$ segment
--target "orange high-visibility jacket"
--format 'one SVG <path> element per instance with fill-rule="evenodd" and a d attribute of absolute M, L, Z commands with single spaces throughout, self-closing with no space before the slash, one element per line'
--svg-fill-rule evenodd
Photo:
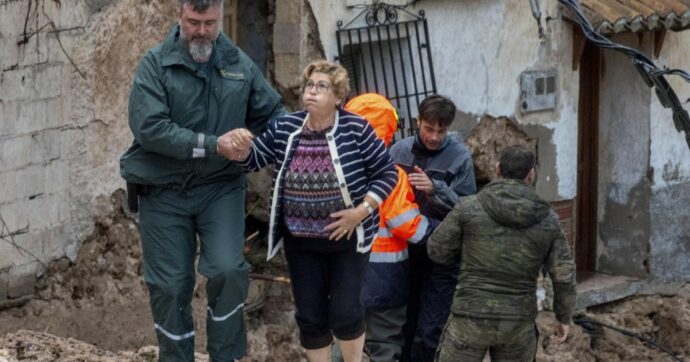
<path fill-rule="evenodd" d="M 397 167 L 398 175 L 398 183 L 394 189 L 379 207 L 379 230 L 373 242 L 369 262 L 362 293 L 362 300 L 365 308 L 390 308 L 406 304 L 408 289 L 408 243 L 419 243 L 430 234 L 430 225 L 426 217 L 420 214 L 412 188 L 409 183 L 408 176 L 401 168 Z M 346 110 L 356 113 L 367 119 L 379 138 L 389 145 L 396 131 L 398 119 L 396 110 L 385 97 L 377 94 L 365 94 L 354 98 L 345 106 Z"/>
<path fill-rule="evenodd" d="M 398 183 L 386 200 L 382 204 L 379 210 L 380 220 L 378 233 L 374 240 L 371 252 L 370 262 L 378 262 L 389 263 L 407 259 L 407 242 L 418 243 L 424 238 L 429 225 L 428 221 L 419 211 L 418 205 L 414 201 L 414 192 L 409 184 L 408 176 L 401 168 L 396 166 L 398 173 Z"/>

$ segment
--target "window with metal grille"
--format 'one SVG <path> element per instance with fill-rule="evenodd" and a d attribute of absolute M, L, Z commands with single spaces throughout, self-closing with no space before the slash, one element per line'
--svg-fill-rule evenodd
<path fill-rule="evenodd" d="M 348 71 L 351 81 L 351 97 L 368 92 L 374 92 L 384 95 L 399 109 L 399 136 L 404 137 L 412 133 L 417 115 L 417 106 L 426 96 L 436 93 L 436 89 L 427 20 L 422 10 L 418 16 L 407 11 L 402 7 L 380 4 L 367 7 L 347 24 L 338 23 L 337 39 L 338 45 L 338 60 Z M 365 16 L 366 26 L 351 26 L 361 15 Z M 412 19 L 405 21 L 398 21 L 399 13 Z"/>

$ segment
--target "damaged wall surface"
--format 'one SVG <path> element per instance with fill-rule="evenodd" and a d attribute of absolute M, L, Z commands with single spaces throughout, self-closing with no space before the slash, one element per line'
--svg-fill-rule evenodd
<path fill-rule="evenodd" d="M 92 232 L 95 217 L 111 212 L 110 195 L 124 184 L 119 175 L 118 159 L 132 140 L 127 124 L 127 96 L 136 65 L 144 52 L 161 40 L 173 24 L 176 1 L 152 0 L 0 0 L 0 194 L 0 213 L 14 242 L 28 252 L 0 240 L 0 300 L 31 294 L 36 274 L 41 272 L 43 263 L 66 255 L 73 258 L 81 240 Z M 429 21 L 431 48 L 439 92 L 454 99 L 464 117 L 455 129 L 466 135 L 484 115 L 511 118 L 530 137 L 536 139 L 539 161 L 537 191 L 551 201 L 576 198 L 579 72 L 572 69 L 572 25 L 561 18 L 556 2 L 548 2 L 542 10 L 551 20 L 545 23 L 546 37 L 540 41 L 527 3 L 496 0 L 423 0 L 414 2 L 406 9 L 414 13 L 424 10 Z M 690 150 L 673 126 L 670 111 L 663 108 L 653 94 L 638 83 L 627 83 L 631 77 L 625 60 L 606 53 L 602 98 L 601 166 L 600 195 L 599 267 L 604 271 L 668 280 L 690 279 L 690 243 L 687 206 L 690 202 Z M 270 0 L 250 10 L 261 18 L 261 38 L 269 37 L 269 46 L 257 50 L 256 61 L 263 63 L 289 108 L 298 109 L 301 70 L 311 61 L 324 56 L 331 60 L 337 55 L 336 31 L 338 20 L 348 21 L 362 10 L 347 6 L 368 1 L 304 0 Z M 520 73 L 526 70 L 557 70 L 557 102 L 555 110 L 524 114 L 520 111 Z M 668 33 L 657 63 L 690 70 L 690 32 Z M 259 172 L 249 186 L 257 205 L 265 205 L 271 183 Z M 690 96 L 690 86 L 674 76 L 669 78 L 682 100 Z M 636 36 L 618 36 L 637 47 Z M 652 48 L 651 36 L 645 36 L 642 47 Z M 259 38 L 245 39 L 250 45 L 262 42 Z M 395 4 L 406 4 L 412 1 L 396 0 Z"/>
<path fill-rule="evenodd" d="M 573 25 L 562 18 L 557 2 L 544 3 L 545 38 L 540 40 L 528 5 L 520 2 L 489 0 L 453 1 L 449 0 L 421 1 L 403 3 L 412 14 L 422 10 L 429 21 L 430 44 L 439 93 L 449 96 L 458 106 L 461 116 L 454 129 L 467 136 L 484 115 L 512 118 L 531 137 L 537 139 L 539 166 L 537 191 L 549 200 L 573 199 L 577 196 L 579 71 L 573 66 L 573 37 Z M 674 129 L 670 110 L 663 109 L 652 91 L 637 77 L 629 59 L 605 50 L 602 66 L 600 113 L 597 256 L 597 271 L 646 278 L 670 280 L 690 280 L 690 268 L 687 264 L 690 247 L 687 206 L 690 196 L 679 192 L 690 183 L 690 155 L 683 136 Z M 557 101 L 555 110 L 524 114 L 520 109 L 520 73 L 528 70 L 555 70 L 557 74 Z M 336 38 L 337 21 L 348 22 L 363 10 L 346 6 L 373 3 L 365 0 L 345 2 L 326 0 L 310 0 L 328 59 L 334 59 L 338 53 Z M 689 70 L 690 32 L 669 32 L 657 64 Z M 650 53 L 655 46 L 653 35 L 618 35 L 613 39 Z M 668 77 L 681 99 L 689 98 L 690 86 L 677 77 Z M 361 17 L 352 26 L 365 26 Z"/>
<path fill-rule="evenodd" d="M 6 228 L 0 241 L 0 301 L 32 293 L 36 276 L 50 260 L 66 256 L 74 259 L 81 241 L 93 231 L 95 217 L 111 212 L 110 195 L 124 184 L 119 175 L 119 156 L 132 140 L 126 119 L 128 89 L 140 56 L 167 33 L 174 18 L 174 2 L 126 0 L 115 1 L 71 0 L 0 0 L 0 7 L 0 147 L 0 212 Z M 15 246 L 5 241 L 14 241 Z"/>
<path fill-rule="evenodd" d="M 650 229 L 650 273 L 652 277 L 663 280 L 687 280 L 690 275 L 690 214 L 688 207 L 690 202 L 690 151 L 681 134 L 673 126 L 671 111 L 662 107 L 657 98 L 652 96 L 650 115 L 650 132 L 651 136 L 650 153 L 650 166 L 653 173 L 653 182 L 650 200 Z M 668 32 L 659 57 L 658 62 L 671 68 L 690 69 L 690 60 L 687 55 L 690 51 L 690 31 L 676 32 Z M 678 77 L 668 77 L 669 81 L 676 91 L 687 110 L 689 105 L 686 99 L 690 98 L 690 85 Z"/>
<path fill-rule="evenodd" d="M 429 22 L 430 41 L 438 92 L 448 96 L 456 103 L 461 112 L 473 116 L 466 119 L 476 125 L 482 115 L 503 116 L 515 119 L 534 137 L 539 137 L 538 144 L 548 144 L 543 149 L 556 151 L 548 154 L 539 147 L 540 172 L 538 186 L 543 195 L 549 200 L 572 199 L 576 192 L 576 171 L 573 166 L 577 161 L 577 115 L 578 73 L 570 68 L 572 53 L 570 43 L 572 32 L 571 25 L 561 20 L 547 23 L 547 36 L 540 42 L 529 7 L 520 2 L 493 0 L 459 2 L 450 0 L 413 2 L 406 10 L 414 14 L 423 9 Z M 520 113 L 520 75 L 522 71 L 536 69 L 557 69 L 558 104 L 555 111 L 524 114 Z M 349 8 L 342 2 L 322 0 L 311 0 L 327 58 L 334 59 L 338 53 L 336 40 L 337 20 L 346 23 L 360 13 L 362 8 Z M 557 4 L 553 3 L 544 8 L 546 14 L 556 17 L 558 13 Z M 453 126 L 463 134 L 467 134 L 468 125 L 460 124 Z M 362 26 L 364 21 L 358 18 L 353 25 Z"/>
<path fill-rule="evenodd" d="M 636 72 L 628 57 L 616 52 L 602 52 L 602 76 L 600 87 L 599 154 L 598 217 L 597 270 L 606 273 L 642 277 L 646 277 L 649 254 L 649 200 L 651 183 L 648 177 L 650 148 L 650 101 L 652 93 L 640 77 L 629 77 Z M 613 41 L 650 53 L 651 49 L 651 36 L 638 37 L 632 33 L 613 37 Z"/>
<path fill-rule="evenodd" d="M 33 292 L 36 277 L 49 261 L 66 256 L 74 259 L 82 240 L 93 231 L 95 218 L 112 212 L 111 194 L 125 185 L 119 174 L 119 158 L 133 140 L 127 122 L 127 104 L 129 91 L 136 67 L 144 52 L 161 41 L 174 24 L 177 1 L 159 0 L 0 0 L 0 186 L 0 214 L 8 229 L 0 232 L 0 301 L 20 297 Z M 239 10 L 241 21 L 238 25 L 239 39 L 269 78 L 275 81 L 288 106 L 297 109 L 301 70 L 309 61 L 324 56 L 314 18 L 307 0 L 267 0 L 254 4 L 242 3 Z M 257 218 L 265 219 L 270 179 L 265 172 L 249 176 L 248 197 Z"/>

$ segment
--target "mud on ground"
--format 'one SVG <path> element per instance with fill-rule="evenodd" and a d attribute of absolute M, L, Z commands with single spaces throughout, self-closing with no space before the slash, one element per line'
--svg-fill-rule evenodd
<path fill-rule="evenodd" d="M 142 275 L 142 262 L 137 225 L 122 209 L 122 194 L 117 193 L 113 196 L 116 212 L 97 221 L 96 231 L 83 243 L 75 262 L 63 259 L 52 263 L 39 281 L 34 299 L 22 306 L 0 311 L 0 362 L 20 360 L 55 361 L 152 361 L 157 359 L 157 350 L 148 303 L 148 298 Z M 686 360 L 690 357 L 690 292 L 672 297 L 637 297 L 588 310 L 587 316 L 602 322 L 620 327 L 654 341 Z M 294 321 L 294 308 L 288 283 L 255 279 L 251 285 L 264 293 L 254 293 L 265 297 L 248 300 L 250 312 L 245 314 L 249 343 L 248 356 L 241 361 L 307 361 L 298 341 L 298 334 Z M 556 345 L 550 340 L 554 330 L 554 319 L 550 313 L 541 313 L 538 319 L 540 338 L 537 360 L 543 361 L 673 361 L 668 355 L 646 346 L 640 341 L 606 328 L 586 332 L 577 326 L 571 328 L 571 336 L 565 344 Z M 204 279 L 199 277 L 193 303 L 197 333 L 196 338 L 197 361 L 208 361 L 205 351 L 205 304 Z M 283 276 L 288 273 L 283 261 L 265 263 L 265 250 L 259 245 L 260 236 L 246 248 L 247 258 L 254 266 L 254 273 Z M 248 234 L 254 233 L 250 224 Z"/>
<path fill-rule="evenodd" d="M 143 264 L 137 224 L 122 209 L 123 194 L 118 192 L 112 198 L 117 212 L 96 221 L 95 231 L 82 245 L 76 260 L 61 259 L 52 263 L 37 284 L 35 298 L 20 307 L 0 311 L 0 360 L 77 361 L 151 361 L 157 355 L 155 334 L 148 303 L 148 296 L 143 279 Z M 248 302 L 248 309 L 255 309 L 245 314 L 249 343 L 248 356 L 241 361 L 298 361 L 304 358 L 299 345 L 289 284 L 258 279 L 253 281 L 251 288 L 258 290 Z M 206 314 L 205 279 L 197 275 L 193 306 L 197 334 L 195 338 L 199 361 L 207 360 L 205 354 L 205 320 Z M 288 274 L 283 260 L 269 264 L 265 262 L 265 250 L 255 243 L 248 245 L 247 257 L 254 266 L 253 272 L 279 276 Z M 255 232 L 248 226 L 248 233 Z"/>

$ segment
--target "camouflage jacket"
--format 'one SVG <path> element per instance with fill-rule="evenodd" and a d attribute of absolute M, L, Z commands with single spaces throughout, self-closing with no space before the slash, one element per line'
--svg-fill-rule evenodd
<path fill-rule="evenodd" d="M 500 179 L 485 186 L 478 194 L 462 198 L 429 239 L 427 249 L 431 259 L 440 264 L 450 264 L 459 253 L 461 257 L 460 272 L 452 306 L 453 313 L 478 318 L 525 320 L 534 319 L 537 313 L 536 292 L 536 283 L 540 270 L 544 269 L 552 278 L 554 290 L 554 310 L 559 321 L 570 324 L 575 300 L 575 268 L 572 255 L 559 223 L 558 216 L 550 205 L 538 196 L 534 190 L 520 180 Z"/>

